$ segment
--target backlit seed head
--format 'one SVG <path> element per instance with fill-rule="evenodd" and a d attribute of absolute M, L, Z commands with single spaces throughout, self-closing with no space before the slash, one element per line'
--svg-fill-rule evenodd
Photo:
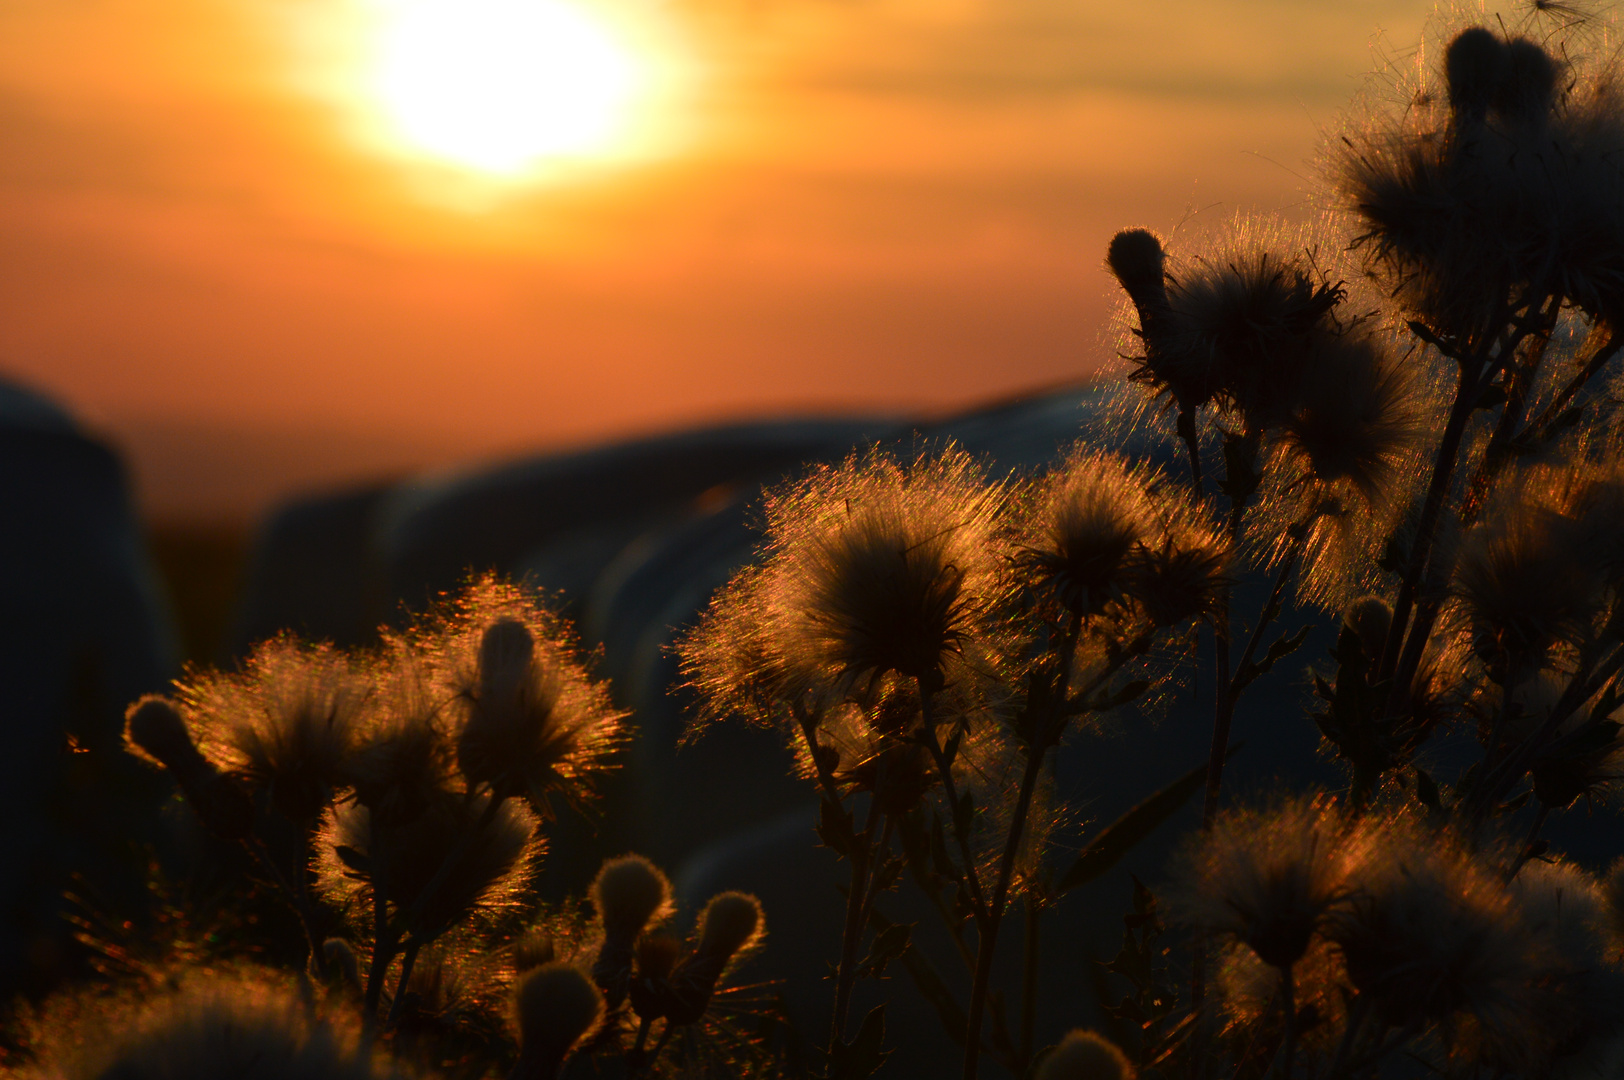
<path fill-rule="evenodd" d="M 1113 455 L 1079 449 L 1043 480 L 1033 499 L 1024 541 L 1015 561 L 1021 579 L 1037 591 L 1053 596 L 1063 608 L 1078 616 L 1096 616 L 1121 599 L 1136 548 L 1157 543 L 1162 535 L 1159 508 L 1149 492 L 1152 476 Z"/>
<path fill-rule="evenodd" d="M 267 793 L 274 808 L 293 821 L 307 822 L 315 818 L 338 792 L 350 786 L 352 758 L 371 691 L 370 673 L 354 658 L 330 645 L 307 646 L 290 636 L 281 636 L 257 645 L 238 673 L 200 673 L 190 678 L 179 690 L 186 710 L 207 734 L 219 766 Z"/>
<path fill-rule="evenodd" d="M 190 729 L 171 702 L 157 695 L 149 695 L 137 701 L 127 712 L 126 747 L 137 756 L 165 767 L 185 795 L 187 802 L 207 830 L 221 839 L 236 840 L 249 836 L 253 832 L 255 812 L 251 797 L 201 752 L 193 742 Z"/>
<path fill-rule="evenodd" d="M 707 904 L 700 918 L 700 940 L 696 951 L 703 956 L 730 959 L 757 939 L 762 929 L 763 921 L 760 903 L 754 896 L 739 892 L 724 892 L 712 898 Z"/>
<path fill-rule="evenodd" d="M 1192 620 L 1206 621 L 1216 617 L 1232 583 L 1230 546 L 1220 533 L 1198 513 L 1181 505 L 1164 508 L 1161 537 L 1135 550 L 1127 568 L 1127 591 L 1146 619 L 1157 628 L 1171 628 Z"/>
<path fill-rule="evenodd" d="M 1296 801 L 1272 810 L 1226 813 L 1187 855 L 1186 886 L 1178 905 L 1184 919 L 1202 929 L 1227 935 L 1248 945 L 1268 965 L 1287 970 L 1307 952 L 1312 938 L 1348 899 L 1352 888 L 1349 878 L 1357 864 L 1358 840 L 1332 809 L 1314 802 Z"/>
<path fill-rule="evenodd" d="M 542 849 L 537 819 L 518 800 L 504 800 L 486 822 L 489 795 L 471 799 L 445 790 L 415 817 L 400 824 L 379 819 L 374 831 L 370 809 L 356 802 L 330 809 L 317 836 L 317 889 L 332 902 L 360 916 L 374 890 L 392 906 L 416 939 L 430 942 L 455 923 L 479 911 L 512 906 L 522 894 Z M 441 874 L 442 867 L 454 857 L 453 871 Z"/>
<path fill-rule="evenodd" d="M 487 577 L 472 582 L 452 604 L 417 630 L 420 647 L 433 656 L 452 693 L 460 726 L 456 736 L 456 759 L 469 786 L 488 786 L 500 795 L 523 797 L 542 818 L 550 817 L 555 794 L 579 808 L 594 799 L 597 781 L 627 739 L 626 714 L 613 708 L 606 686 L 589 678 L 564 622 L 522 589 Z"/>
<path fill-rule="evenodd" d="M 1382 654 L 1392 620 L 1392 610 L 1386 600 L 1377 596 L 1366 596 L 1356 600 L 1348 606 L 1343 615 L 1343 625 L 1355 633 L 1366 659 L 1374 663 Z"/>
<path fill-rule="evenodd" d="M 604 1015 L 604 1002 L 599 990 L 583 972 L 565 963 L 552 962 L 526 973 L 515 987 L 513 1002 L 514 1019 L 520 1033 L 520 1060 L 512 1075 L 523 1080 L 548 1080 L 555 1075 L 564 1059 L 597 1028 Z"/>
<path fill-rule="evenodd" d="M 184 720 L 170 701 L 158 695 L 146 695 L 130 706 L 126 713 L 126 744 L 130 751 L 154 764 L 171 768 L 188 766 L 199 754 Z"/>
<path fill-rule="evenodd" d="M 1519 36 L 1506 43 L 1506 69 L 1493 97 L 1493 106 L 1503 117 L 1514 122 L 1537 123 L 1547 119 L 1555 100 L 1560 74 L 1558 63 L 1541 45 Z"/>
<path fill-rule="evenodd" d="M 1066 1034 L 1062 1039 L 1042 1060 L 1034 1074 L 1034 1080 L 1133 1080 L 1136 1072 L 1122 1051 L 1102 1036 L 1091 1030 L 1074 1029 Z"/>

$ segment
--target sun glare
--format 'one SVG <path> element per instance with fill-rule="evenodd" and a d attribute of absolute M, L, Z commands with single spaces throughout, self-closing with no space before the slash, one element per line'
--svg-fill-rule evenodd
<path fill-rule="evenodd" d="M 646 79 L 635 52 L 587 7 L 562 0 L 402 0 L 390 5 L 378 31 L 371 83 L 395 136 L 423 155 L 493 176 L 519 175 L 552 160 L 588 159 L 612 153 L 626 133 Z"/>

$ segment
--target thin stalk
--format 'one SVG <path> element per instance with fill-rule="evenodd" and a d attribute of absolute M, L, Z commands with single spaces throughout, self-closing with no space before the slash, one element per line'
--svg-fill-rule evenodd
<path fill-rule="evenodd" d="M 1203 485 L 1199 441 L 1194 421 L 1194 415 L 1190 410 L 1181 409 L 1176 420 L 1176 430 L 1179 437 L 1185 444 L 1190 464 L 1192 497 L 1196 503 L 1200 501 Z"/>
<path fill-rule="evenodd" d="M 402 1011 L 409 981 L 422 943 L 416 940 L 409 940 L 402 951 L 401 971 L 397 981 L 396 990 L 387 1019 L 391 1025 L 398 1021 Z"/>
<path fill-rule="evenodd" d="M 950 810 L 950 824 L 963 861 L 965 884 L 978 925 L 983 921 L 987 910 L 967 832 L 959 829 L 958 810 L 960 803 L 951 765 L 935 731 L 933 711 L 933 695 L 926 690 L 922 680 L 919 684 L 923 732 L 922 736 L 936 766 Z"/>
<path fill-rule="evenodd" d="M 242 844 L 286 898 L 291 905 L 305 935 L 310 953 L 307 966 L 312 966 L 319 977 L 324 970 L 322 951 L 313 926 L 313 918 L 301 892 L 294 889 L 283 874 L 261 839 L 255 834 L 242 839 Z"/>
<path fill-rule="evenodd" d="M 1624 336 L 1614 330 L 1607 340 L 1581 369 L 1572 378 L 1538 416 L 1525 427 L 1523 435 L 1539 440 L 1545 437 L 1546 429 L 1552 426 L 1573 398 L 1619 351 L 1624 344 Z"/>
<path fill-rule="evenodd" d="M 976 1080 L 980 1036 L 998 935 L 1022 835 L 1047 747 L 1041 744 L 1026 748 L 1027 759 L 1007 840 L 1001 855 L 990 904 L 978 930 L 977 964 L 972 984 L 967 1021 L 967 1035 L 963 1074 L 964 1080 Z"/>
<path fill-rule="evenodd" d="M 1035 1016 L 1041 954 L 1040 949 L 1041 920 L 1045 905 L 1030 894 L 1026 900 L 1023 941 L 1023 969 L 1020 1020 L 1019 1055 L 1020 1072 L 1025 1072 L 1032 1059 L 1035 1034 Z"/>
<path fill-rule="evenodd" d="M 1296 1045 L 1296 1012 L 1293 968 L 1289 966 L 1282 970 L 1281 979 L 1281 991 L 1284 1026 L 1284 1037 L 1279 1059 L 1281 1075 L 1285 1080 L 1290 1080 L 1292 1075 Z"/>
<path fill-rule="evenodd" d="M 1355 998 L 1347 1013 L 1344 1035 L 1339 1044 L 1328 1075 L 1331 1080 L 1341 1080 L 1349 1074 L 1352 1066 L 1352 1054 L 1359 1036 L 1372 1010 L 1372 1002 L 1367 994 L 1360 993 Z"/>
<path fill-rule="evenodd" d="M 1561 297 L 1552 297 L 1541 312 L 1532 337 L 1522 339 L 1530 345 L 1521 363 L 1508 368 L 1507 399 L 1502 408 L 1500 417 L 1468 486 L 1462 509 L 1463 524 L 1469 524 L 1476 518 L 1488 489 L 1510 453 L 1510 443 L 1524 415 L 1537 371 L 1548 347 L 1561 301 Z"/>
<path fill-rule="evenodd" d="M 851 996 L 856 981 L 857 955 L 864 927 L 864 909 L 871 870 L 871 847 L 879 809 L 878 799 L 871 799 L 867 823 L 863 832 L 856 836 L 851 855 L 851 880 L 847 896 L 846 913 L 830 1036 L 830 1050 L 842 1042 Z"/>

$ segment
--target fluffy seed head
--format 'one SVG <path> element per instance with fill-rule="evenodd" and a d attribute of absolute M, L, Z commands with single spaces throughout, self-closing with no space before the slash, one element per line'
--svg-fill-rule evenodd
<path fill-rule="evenodd" d="M 1349 876 L 1358 846 L 1336 814 L 1326 806 L 1300 800 L 1272 810 L 1227 813 L 1187 856 L 1187 886 L 1180 905 L 1186 920 L 1206 930 L 1227 935 L 1248 945 L 1268 965 L 1287 970 L 1308 951 L 1310 941 L 1350 896 Z"/>
<path fill-rule="evenodd" d="M 849 687 L 892 671 L 938 685 L 955 662 L 983 646 L 990 612 L 998 601 L 1002 580 L 993 545 L 1003 504 L 1003 491 L 986 484 L 967 454 L 952 451 L 905 466 L 881 453 L 849 458 L 840 468 L 819 467 L 792 488 L 769 498 L 769 602 L 774 631 L 783 637 L 781 652 L 815 668 L 837 684 Z"/>
<path fill-rule="evenodd" d="M 330 645 L 307 646 L 286 634 L 257 645 L 237 674 L 203 673 L 192 677 L 180 690 L 187 710 L 208 733 L 220 766 L 268 793 L 273 806 L 289 819 L 306 823 L 317 816 L 338 791 L 351 785 L 350 760 L 359 735 L 370 690 L 369 674 L 351 657 Z"/>
<path fill-rule="evenodd" d="M 1186 505 L 1164 506 L 1161 537 L 1134 550 L 1126 571 L 1126 590 L 1147 620 L 1155 627 L 1170 628 L 1191 620 L 1208 620 L 1216 615 L 1231 584 L 1231 552 L 1227 541 L 1203 516 Z"/>
<path fill-rule="evenodd" d="M 488 795 L 471 800 L 445 790 L 417 816 L 401 824 L 379 819 L 374 832 L 369 808 L 356 802 L 328 810 L 318 837 L 317 889 L 339 906 L 359 913 L 365 906 L 360 902 L 375 890 L 398 912 L 417 940 L 427 942 L 475 911 L 510 906 L 522 892 L 532 867 L 540 859 L 541 843 L 537 819 L 517 800 L 504 800 L 489 821 L 483 820 L 490 803 Z M 452 858 L 457 859 L 452 872 L 441 874 L 441 868 Z"/>
<path fill-rule="evenodd" d="M 253 830 L 255 812 L 251 798 L 229 777 L 223 774 L 196 746 L 188 726 L 171 703 L 159 696 L 149 695 L 136 702 L 127 712 L 126 746 L 135 756 L 162 764 L 168 771 L 207 830 L 222 839 L 233 840 L 248 836 Z"/>
<path fill-rule="evenodd" d="M 345 1029 L 311 1015 L 296 993 L 268 974 L 230 977 L 183 975 L 177 990 L 147 993 L 129 1002 L 115 1002 L 112 1016 L 105 1002 L 91 1013 L 93 1030 L 49 1032 L 64 1044 L 79 1043 L 61 1061 L 50 1061 L 47 1074 L 82 1080 L 194 1080 L 221 1077 L 266 1080 L 298 1077 L 302 1080 L 372 1080 L 396 1075 L 375 1066 L 372 1058 Z"/>
<path fill-rule="evenodd" d="M 1543 47 L 1527 38 L 1517 37 L 1506 44 L 1506 70 L 1494 94 L 1493 106 L 1505 119 L 1527 123 L 1536 123 L 1544 120 L 1550 112 L 1556 96 L 1560 70 L 1557 63 Z"/>
<path fill-rule="evenodd" d="M 522 1074 L 527 1077 L 549 1077 L 555 1074 L 558 1066 L 602 1021 L 605 1004 L 599 990 L 586 975 L 576 968 L 561 962 L 551 962 L 526 973 L 515 986 L 513 1002 L 514 1019 L 520 1033 L 521 1066 L 528 1065 Z"/>
<path fill-rule="evenodd" d="M 1463 1022 L 1501 1044 L 1529 1043 L 1540 1028 L 1541 982 L 1549 972 L 1540 942 L 1529 937 L 1500 879 L 1448 837 L 1432 834 L 1406 822 L 1368 822 L 1372 842 L 1358 875 L 1358 890 L 1328 924 L 1327 934 L 1342 951 L 1350 983 L 1374 1002 L 1378 1017 L 1390 1025 Z"/>
<path fill-rule="evenodd" d="M 456 740 L 457 763 L 470 786 L 488 785 L 501 795 L 523 796 L 543 818 L 550 816 L 553 794 L 581 807 L 593 798 L 598 778 L 627 739 L 625 714 L 612 708 L 606 686 L 592 681 L 578 657 L 566 625 L 524 590 L 489 577 L 473 581 L 453 603 L 418 631 L 420 645 L 446 674 L 462 722 Z"/>
<path fill-rule="evenodd" d="M 1354 632 L 1360 643 L 1361 649 L 1367 659 L 1372 661 L 1381 656 L 1391 624 L 1392 610 L 1386 600 L 1377 596 L 1364 596 L 1347 606 L 1343 616 L 1343 625 Z"/>
<path fill-rule="evenodd" d="M 1135 1071 L 1125 1055 L 1113 1043 L 1091 1030 L 1074 1029 L 1066 1034 L 1058 1045 L 1043 1058 L 1034 1075 L 1035 1080 L 1133 1080 Z"/>
<path fill-rule="evenodd" d="M 1046 478 L 1036 495 L 1027 530 L 1028 535 L 1016 560 L 1021 578 L 1032 587 L 1055 597 L 1064 608 L 1079 616 L 1095 616 L 1120 599 L 1135 549 L 1158 541 L 1161 532 L 1158 509 L 1148 490 L 1152 478 L 1114 455 L 1078 450 Z"/>

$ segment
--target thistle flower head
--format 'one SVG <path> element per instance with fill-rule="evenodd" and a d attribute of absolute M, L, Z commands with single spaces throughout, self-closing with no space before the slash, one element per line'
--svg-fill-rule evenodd
<path fill-rule="evenodd" d="M 1222 405 L 1245 415 L 1247 425 L 1261 430 L 1273 427 L 1289 412 L 1300 375 L 1321 338 L 1335 329 L 1332 313 L 1346 293 L 1317 270 L 1308 254 L 1282 255 L 1273 249 L 1274 236 L 1244 235 L 1207 257 L 1177 267 L 1169 274 L 1168 313 L 1157 343 L 1160 353 L 1185 370 L 1203 372 L 1212 396 Z"/>
<path fill-rule="evenodd" d="M 1059 1043 L 1045 1056 L 1034 1074 L 1035 1080 L 1133 1080 L 1136 1072 L 1122 1051 L 1102 1036 L 1091 1030 L 1074 1029 L 1066 1034 Z"/>
<path fill-rule="evenodd" d="M 543 818 L 551 815 L 550 796 L 556 793 L 578 807 L 592 800 L 597 779 L 626 740 L 625 714 L 611 707 L 607 687 L 590 679 L 561 621 L 522 589 L 487 577 L 473 582 L 438 620 L 421 633 L 427 649 L 437 654 L 455 697 L 461 723 L 456 740 L 457 762 L 470 786 L 487 785 L 500 796 L 522 795 Z"/>
<path fill-rule="evenodd" d="M 1497 876 L 1447 836 L 1433 835 L 1403 820 L 1367 823 L 1371 843 L 1357 875 L 1357 890 L 1327 925 L 1327 934 L 1341 950 L 1351 984 L 1372 1002 L 1377 1016 L 1392 1027 L 1441 1023 L 1501 1046 L 1532 1042 L 1541 1027 L 1542 983 L 1550 972 L 1542 943 L 1529 937 L 1513 903 Z"/>
<path fill-rule="evenodd" d="M 1017 558 L 1018 575 L 1033 588 L 1053 596 L 1065 609 L 1080 617 L 1097 615 L 1122 597 L 1136 550 L 1161 538 L 1160 510 L 1149 489 L 1153 477 L 1114 455 L 1079 449 L 1044 479 L 1034 498 L 1026 538 Z"/>
<path fill-rule="evenodd" d="M 185 707 L 218 748 L 219 765 L 269 793 L 272 805 L 291 821 L 312 821 L 340 790 L 351 785 L 350 764 L 370 690 L 370 679 L 350 656 L 330 645 L 307 646 L 290 636 L 281 636 L 257 645 L 238 674 L 195 673 L 179 691 Z"/>
<path fill-rule="evenodd" d="M 881 453 L 849 458 L 842 466 L 817 468 L 794 486 L 768 499 L 768 601 L 775 635 L 782 635 L 781 653 L 797 656 L 838 685 L 850 687 L 893 671 L 938 689 L 955 663 L 985 645 L 1002 582 L 994 545 L 1001 523 L 1003 491 L 985 483 L 967 454 L 953 451 L 904 465 Z"/>
<path fill-rule="evenodd" d="M 396 824 L 374 816 L 363 803 L 346 804 L 328 810 L 317 842 L 317 887 L 323 895 L 340 907 L 359 911 L 359 899 L 375 892 L 393 907 L 417 941 L 430 942 L 456 922 L 478 911 L 510 905 L 522 891 L 542 849 L 537 819 L 519 803 L 509 799 L 492 806 L 490 795 L 470 799 L 446 790 L 411 820 Z"/>
<path fill-rule="evenodd" d="M 598 989 L 583 972 L 565 963 L 552 962 L 525 973 L 515 988 L 513 999 L 514 1020 L 520 1034 L 521 1057 L 512 1074 L 516 1080 L 548 1080 L 557 1075 L 561 1062 L 597 1028 L 604 1016 L 604 1001 Z"/>
<path fill-rule="evenodd" d="M 1509 122 L 1540 123 L 1547 120 L 1556 102 L 1561 69 L 1555 59 L 1539 44 L 1525 37 L 1515 37 L 1505 44 L 1505 69 L 1493 92 L 1492 107 Z"/>
<path fill-rule="evenodd" d="M 1551 503 L 1552 479 L 1546 471 L 1535 469 L 1507 484 L 1480 522 L 1464 537 L 1455 573 L 1455 592 L 1470 623 L 1477 652 L 1492 665 L 1510 666 L 1512 677 L 1526 677 L 1554 645 L 1579 643 L 1586 635 L 1598 602 L 1597 582 L 1586 558 L 1583 531 L 1573 517 Z"/>
<path fill-rule="evenodd" d="M 1201 513 L 1183 504 L 1164 502 L 1160 536 L 1136 549 L 1127 568 L 1125 592 L 1132 597 L 1138 609 L 1154 628 L 1171 628 L 1191 620 L 1208 621 L 1217 615 L 1232 582 L 1230 545 Z"/>
<path fill-rule="evenodd" d="M 377 670 L 378 686 L 351 758 L 349 768 L 355 799 L 382 823 L 393 826 L 413 820 L 446 794 L 452 785 L 451 766 L 452 748 L 426 659 L 407 639 L 388 637 Z"/>
<path fill-rule="evenodd" d="M 1412 368 L 1402 363 L 1375 333 L 1350 333 L 1322 340 L 1302 374 L 1295 405 L 1283 423 L 1283 447 L 1298 482 L 1323 489 L 1340 487 L 1359 497 L 1361 511 L 1386 511 L 1425 435 L 1418 388 Z"/>
<path fill-rule="evenodd" d="M 1312 938 L 1350 897 L 1349 875 L 1355 865 L 1358 846 L 1333 810 L 1316 802 L 1295 801 L 1269 811 L 1232 812 L 1221 817 L 1187 857 L 1187 890 L 1181 904 L 1185 919 L 1204 929 L 1227 935 L 1248 945 L 1268 965 L 1287 970 L 1307 952 Z"/>
<path fill-rule="evenodd" d="M 114 1004 L 111 1017 L 105 1000 L 76 1025 L 69 1016 L 54 1020 L 51 1037 L 63 1045 L 62 1060 L 50 1062 L 50 1073 L 78 1080 L 192 1080 L 203 1077 L 240 1077 L 246 1080 L 277 1080 L 286 1076 L 317 1080 L 371 1080 L 398 1075 L 379 1066 L 346 1027 L 312 1016 L 296 992 L 270 976 L 245 973 L 233 976 L 182 976 L 174 990 Z"/>

